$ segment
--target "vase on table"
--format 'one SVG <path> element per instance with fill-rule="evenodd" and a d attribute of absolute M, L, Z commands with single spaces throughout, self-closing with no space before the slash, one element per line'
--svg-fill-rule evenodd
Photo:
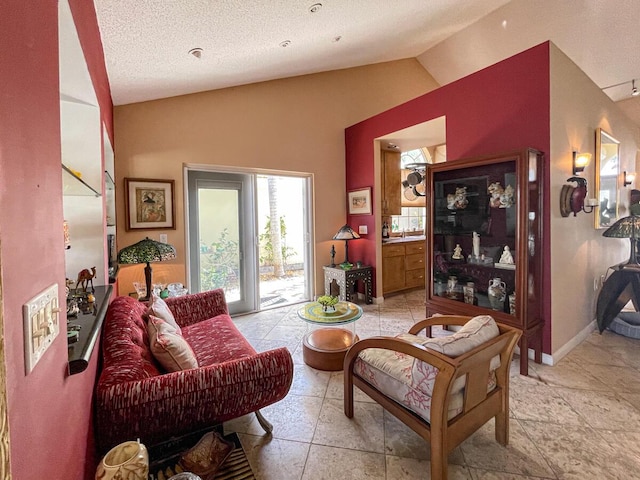
<path fill-rule="evenodd" d="M 104 457 L 98 466 L 94 480 L 148 480 L 149 465 L 148 452 L 145 446 L 138 441 L 129 441 L 120 444 L 111 449 Z"/>
<path fill-rule="evenodd" d="M 488 290 L 487 290 L 489 302 L 493 310 L 502 311 L 504 310 L 504 302 L 506 298 L 506 284 L 500 280 L 502 279 L 497 277 L 490 280 Z"/>

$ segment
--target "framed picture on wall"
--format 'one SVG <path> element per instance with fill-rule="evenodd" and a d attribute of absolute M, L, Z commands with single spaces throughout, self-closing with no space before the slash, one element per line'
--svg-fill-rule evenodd
<path fill-rule="evenodd" d="M 369 215 L 372 213 L 371 202 L 371 187 L 366 187 L 355 190 L 348 191 L 348 213 L 351 215 Z"/>
<path fill-rule="evenodd" d="M 175 229 L 174 180 L 149 179 L 125 178 L 125 195 L 126 223 L 125 227 L 127 231 L 132 230 Z"/>

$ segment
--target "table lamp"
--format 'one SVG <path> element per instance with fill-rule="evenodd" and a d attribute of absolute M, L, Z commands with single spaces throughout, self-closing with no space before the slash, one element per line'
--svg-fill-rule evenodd
<path fill-rule="evenodd" d="M 342 265 L 349 264 L 348 257 L 348 240 L 359 239 L 360 237 L 349 225 L 345 224 L 333 237 L 334 240 L 345 240 L 345 257 L 344 261 Z"/>
<path fill-rule="evenodd" d="M 629 238 L 631 243 L 631 249 L 629 261 L 623 265 L 638 264 L 637 251 L 638 246 L 637 244 L 640 237 L 640 216 L 636 215 L 632 215 L 623 218 L 615 222 L 613 225 L 603 232 L 603 236 L 613 238 Z"/>
<path fill-rule="evenodd" d="M 152 282 L 152 269 L 149 262 L 160 262 L 176 258 L 176 250 L 172 245 L 152 240 L 147 237 L 145 239 L 122 249 L 118 253 L 118 263 L 123 264 L 134 264 L 147 263 L 144 270 L 147 290 L 146 296 L 140 300 L 145 301 L 149 300 L 151 294 Z"/>

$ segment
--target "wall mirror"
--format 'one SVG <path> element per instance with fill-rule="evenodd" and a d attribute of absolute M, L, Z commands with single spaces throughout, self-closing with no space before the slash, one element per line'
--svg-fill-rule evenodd
<path fill-rule="evenodd" d="M 595 217 L 595 229 L 607 228 L 618 220 L 618 181 L 620 172 L 619 149 L 619 142 L 608 133 L 599 127 L 596 131 L 595 168 L 595 192 L 600 205 L 596 208 Z"/>

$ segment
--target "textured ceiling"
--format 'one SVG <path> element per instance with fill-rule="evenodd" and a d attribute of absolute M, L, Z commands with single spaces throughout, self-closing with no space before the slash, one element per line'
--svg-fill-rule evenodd
<path fill-rule="evenodd" d="M 448 83 L 547 40 L 551 40 L 601 88 L 622 84 L 604 91 L 615 101 L 629 99 L 632 78 L 640 86 L 640 30 L 637 26 L 639 0 L 450 0 L 319 0 L 321 7 L 315 14 L 309 10 L 317 1 L 283 0 L 256 1 L 206 0 L 95 0 L 114 105 L 119 105 L 299 75 L 407 58 L 416 57 L 441 85 Z M 640 96 L 620 104 L 640 126 Z M 188 53 L 192 48 L 202 48 L 202 55 L 199 59 Z M 284 40 L 291 43 L 285 47 L 279 46 Z"/>
<path fill-rule="evenodd" d="M 233 1 L 225 0 L 94 0 L 97 12 L 114 103 L 118 105 L 280 78 L 414 57 L 503 4 L 508 0 L 321 0 L 322 6 L 316 14 L 308 10 L 317 1 L 283 0 Z M 200 60 L 187 53 L 193 48 L 203 48 Z M 291 41 L 288 47 L 280 47 L 281 41 Z"/>

